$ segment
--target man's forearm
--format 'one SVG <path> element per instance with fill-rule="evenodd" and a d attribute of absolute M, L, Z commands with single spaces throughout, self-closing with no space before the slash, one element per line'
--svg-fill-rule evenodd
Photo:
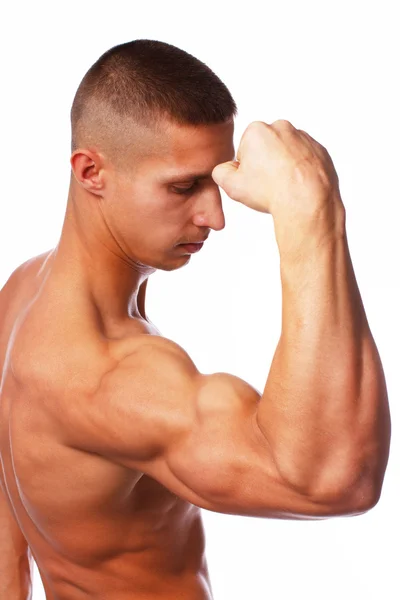
<path fill-rule="evenodd" d="M 330 502 L 347 490 L 350 498 L 358 498 L 361 506 L 378 500 L 387 463 L 390 439 L 390 418 L 384 373 L 376 346 L 370 331 L 355 277 L 348 248 L 344 218 L 334 224 L 320 215 L 306 228 L 293 232 L 276 222 L 275 231 L 281 258 L 282 304 L 282 331 L 258 410 L 258 423 L 269 442 L 278 468 L 283 478 L 298 490 Z"/>

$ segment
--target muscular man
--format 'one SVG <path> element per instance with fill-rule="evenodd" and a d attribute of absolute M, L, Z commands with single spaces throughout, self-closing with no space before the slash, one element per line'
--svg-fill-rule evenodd
<path fill-rule="evenodd" d="M 71 182 L 62 233 L 57 247 L 17 267 L 2 289 L 0 299 L 1 398 L 0 411 L 1 488 L 0 505 L 0 600 L 21 600 L 31 597 L 30 567 L 33 555 L 41 575 L 47 600 L 176 600 L 211 600 L 212 593 L 204 550 L 205 542 L 200 508 L 223 513 L 279 519 L 316 519 L 365 513 L 379 501 L 389 451 L 390 421 L 384 373 L 359 294 L 346 241 L 345 214 L 335 170 L 327 151 L 307 134 L 285 121 L 252 123 L 245 129 L 234 161 L 233 120 L 237 108 L 228 90 L 208 67 L 184 51 L 159 41 L 137 40 L 110 49 L 90 68 L 78 88 L 71 111 L 72 127 Z M 146 316 L 145 293 L 149 275 L 157 269 L 172 270 L 183 267 L 211 232 L 225 227 L 219 186 L 233 199 L 259 212 L 272 214 L 280 256 L 283 302 L 282 332 L 263 393 L 229 373 L 202 374 L 182 347 L 162 335 Z"/>

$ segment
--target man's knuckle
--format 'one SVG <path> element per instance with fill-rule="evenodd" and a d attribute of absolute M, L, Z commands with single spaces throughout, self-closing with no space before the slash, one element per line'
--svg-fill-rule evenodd
<path fill-rule="evenodd" d="M 285 119 L 278 119 L 272 124 L 275 126 L 282 129 L 289 130 L 293 130 L 295 129 L 292 123 L 289 121 Z"/>

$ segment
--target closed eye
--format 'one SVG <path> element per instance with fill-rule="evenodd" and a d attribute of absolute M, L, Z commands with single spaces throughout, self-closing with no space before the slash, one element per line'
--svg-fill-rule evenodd
<path fill-rule="evenodd" d="M 172 189 L 174 193 L 181 194 L 185 194 L 189 193 L 194 190 L 194 188 L 198 185 L 198 181 L 195 181 L 192 186 L 188 187 L 182 187 L 172 186 Z"/>

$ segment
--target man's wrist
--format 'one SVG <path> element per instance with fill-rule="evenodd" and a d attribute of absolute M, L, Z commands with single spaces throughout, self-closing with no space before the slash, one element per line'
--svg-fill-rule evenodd
<path fill-rule="evenodd" d="M 316 207 L 312 214 L 305 216 L 296 214 L 281 216 L 277 215 L 273 215 L 275 235 L 281 259 L 285 259 L 292 260 L 296 262 L 303 257 L 306 259 L 308 254 L 317 251 L 327 245 L 331 245 L 331 243 L 344 238 L 346 233 L 346 215 L 345 208 L 340 198 L 338 199 L 333 199 L 320 207 Z"/>

